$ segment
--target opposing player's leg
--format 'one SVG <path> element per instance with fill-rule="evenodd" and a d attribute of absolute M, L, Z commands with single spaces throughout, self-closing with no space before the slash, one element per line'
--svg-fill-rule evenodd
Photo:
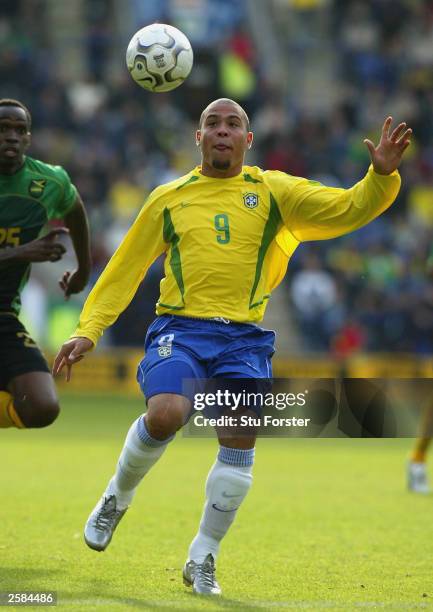
<path fill-rule="evenodd" d="M 7 391 L 0 390 L 0 427 L 1 429 L 13 427 L 20 428 L 20 429 L 25 427 L 15 409 L 14 402 L 12 394 Z"/>
<path fill-rule="evenodd" d="M 0 321 L 0 428 L 14 427 L 21 428 L 36 428 L 48 426 L 55 420 L 59 413 L 59 405 L 54 383 L 45 359 L 36 344 L 30 337 L 21 322 L 15 316 L 1 316 Z"/>
<path fill-rule="evenodd" d="M 13 399 L 14 408 L 25 428 L 38 428 L 45 427 L 53 423 L 59 414 L 60 409 L 54 382 L 50 373 L 44 372 L 30 372 L 16 377 L 10 382 L 9 386 Z"/>
<path fill-rule="evenodd" d="M 413 492 L 426 494 L 432 492 L 429 485 L 426 464 L 427 454 L 433 435 L 433 403 L 429 403 L 424 409 L 421 418 L 418 437 L 416 440 L 414 448 L 410 456 L 407 466 L 407 485 L 409 490 Z"/>

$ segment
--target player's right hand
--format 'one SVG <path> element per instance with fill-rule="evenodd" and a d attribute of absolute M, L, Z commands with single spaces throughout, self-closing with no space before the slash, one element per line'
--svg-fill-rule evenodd
<path fill-rule="evenodd" d="M 67 228 L 62 227 L 49 231 L 46 235 L 42 237 L 22 245 L 16 248 L 16 257 L 22 261 L 31 262 L 44 262 L 48 261 L 55 262 L 60 260 L 66 251 L 66 248 L 60 242 L 56 242 L 55 239 L 58 235 L 70 233 Z"/>
<path fill-rule="evenodd" d="M 65 365 L 67 369 L 66 376 L 66 380 L 69 382 L 71 378 L 71 374 L 72 366 L 84 358 L 84 354 L 92 349 L 94 345 L 92 341 L 85 337 L 76 337 L 64 343 L 58 353 L 54 361 L 52 371 L 53 376 L 60 374 Z"/>

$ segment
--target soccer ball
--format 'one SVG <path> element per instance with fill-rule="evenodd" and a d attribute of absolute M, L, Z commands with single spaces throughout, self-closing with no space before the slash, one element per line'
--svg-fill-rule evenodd
<path fill-rule="evenodd" d="M 136 32 L 129 43 L 126 53 L 126 61 L 129 72 L 137 84 L 146 89 L 153 92 L 166 92 L 174 89 L 183 83 L 191 71 L 193 60 L 193 52 L 188 38 L 178 29 L 169 25 L 156 23 L 145 27 Z"/>

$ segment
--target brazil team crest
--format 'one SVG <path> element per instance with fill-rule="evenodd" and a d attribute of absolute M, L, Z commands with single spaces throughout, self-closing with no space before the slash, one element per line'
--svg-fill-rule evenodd
<path fill-rule="evenodd" d="M 29 191 L 30 195 L 37 198 L 41 196 L 43 193 L 47 183 L 46 179 L 39 179 L 37 180 L 35 179 L 30 182 L 29 189 Z"/>
<path fill-rule="evenodd" d="M 167 334 L 160 337 L 158 341 L 158 355 L 163 358 L 170 357 L 172 353 L 172 344 L 174 339 L 174 335 L 172 332 L 171 334 Z"/>
<path fill-rule="evenodd" d="M 245 193 L 247 194 L 243 194 L 243 201 L 245 206 L 249 209 L 253 209 L 257 207 L 259 203 L 259 198 L 257 194 L 253 193 Z"/>

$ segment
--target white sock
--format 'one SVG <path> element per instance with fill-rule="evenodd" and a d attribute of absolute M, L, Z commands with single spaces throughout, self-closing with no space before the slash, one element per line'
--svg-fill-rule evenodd
<path fill-rule="evenodd" d="M 216 559 L 219 549 L 220 542 L 227 532 L 235 517 L 238 509 L 247 494 L 252 482 L 252 469 L 254 458 L 254 449 L 245 450 L 220 447 L 217 460 L 209 472 L 206 484 L 206 501 L 198 532 L 190 546 L 188 559 L 193 560 L 197 563 L 202 563 L 209 552 Z"/>
<path fill-rule="evenodd" d="M 104 496 L 116 495 L 117 505 L 117 509 L 122 509 L 131 504 L 137 486 L 145 475 L 163 454 L 168 444 L 175 436 L 172 436 L 167 439 L 162 441 L 152 438 L 147 430 L 143 414 L 131 426 L 126 437 L 125 443 L 119 458 L 116 472 L 110 481 Z"/>

